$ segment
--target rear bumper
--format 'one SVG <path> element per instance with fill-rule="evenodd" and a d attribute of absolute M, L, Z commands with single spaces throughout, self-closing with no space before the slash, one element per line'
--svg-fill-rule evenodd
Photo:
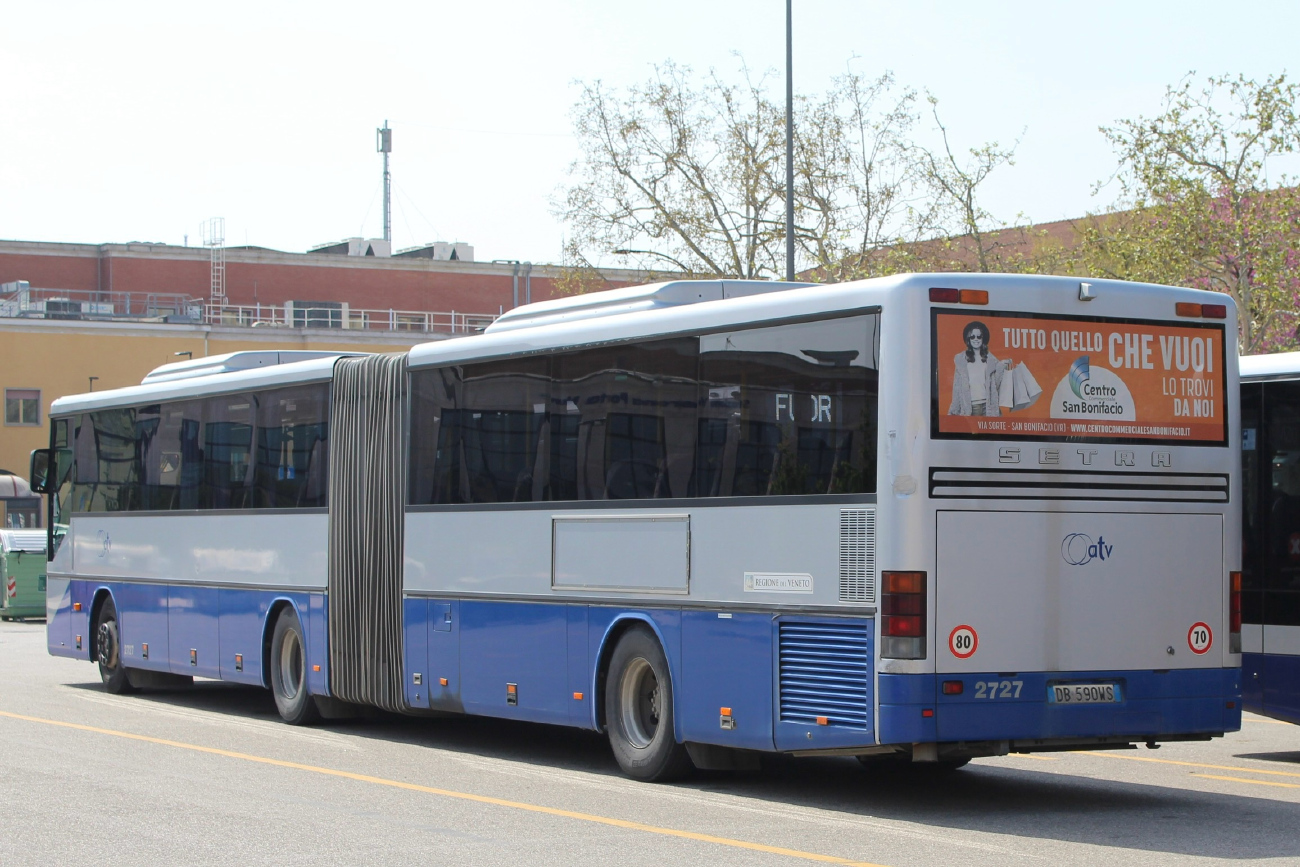
<path fill-rule="evenodd" d="M 1155 739 L 1218 734 L 1241 728 L 1241 685 L 1240 668 L 1160 671 L 1025 672 L 1016 674 L 879 675 L 880 715 L 879 727 L 880 743 L 909 743 L 975 741 L 1024 741 L 1110 738 Z M 1120 684 L 1122 701 L 1104 704 L 1059 705 L 1048 701 L 1049 686 L 1061 683 L 1110 683 Z M 961 695 L 942 695 L 941 682 L 962 681 Z"/>

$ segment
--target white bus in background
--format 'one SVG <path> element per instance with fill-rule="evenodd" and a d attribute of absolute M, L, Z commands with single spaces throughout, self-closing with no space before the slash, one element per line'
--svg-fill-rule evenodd
<path fill-rule="evenodd" d="M 1300 724 L 1300 351 L 1241 358 L 1243 533 L 1243 581 L 1241 611 L 1243 626 L 1243 697 L 1247 710 Z"/>
<path fill-rule="evenodd" d="M 667 779 L 690 767 L 751 767 L 760 752 L 854 755 L 956 768 L 973 757 L 1209 738 L 1240 727 L 1239 633 L 1231 577 L 1240 567 L 1235 311 L 1218 295 L 1179 288 L 1039 276 L 909 275 L 828 286 L 720 281 L 666 283 L 533 304 L 507 313 L 481 335 L 421 345 L 403 356 L 306 359 L 255 353 L 164 366 L 139 386 L 60 399 L 52 408 L 50 475 L 49 650 L 96 661 L 111 691 L 199 675 L 270 687 L 284 719 L 298 724 L 363 703 L 402 712 L 453 711 L 605 730 L 622 769 L 638 779 Z"/>

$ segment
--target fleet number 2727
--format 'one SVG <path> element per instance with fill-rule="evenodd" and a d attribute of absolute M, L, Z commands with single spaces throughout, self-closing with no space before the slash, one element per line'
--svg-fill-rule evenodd
<path fill-rule="evenodd" d="M 1017 680 L 1013 681 L 1003 680 L 1001 681 L 976 681 L 975 686 L 975 699 L 1004 699 L 1019 698 L 1024 682 Z"/>

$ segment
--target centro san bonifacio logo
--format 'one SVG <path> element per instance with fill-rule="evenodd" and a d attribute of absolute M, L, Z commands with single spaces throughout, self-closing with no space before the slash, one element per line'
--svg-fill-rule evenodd
<path fill-rule="evenodd" d="M 1078 533 L 1070 533 L 1063 539 L 1061 547 L 1061 555 L 1066 563 L 1073 566 L 1085 565 L 1095 560 L 1104 561 L 1110 558 L 1113 553 L 1113 546 L 1105 542 L 1104 537 L 1099 536 L 1095 543 L 1089 535 Z"/>

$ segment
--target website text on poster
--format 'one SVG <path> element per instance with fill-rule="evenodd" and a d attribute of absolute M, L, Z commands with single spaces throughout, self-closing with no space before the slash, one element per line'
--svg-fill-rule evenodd
<path fill-rule="evenodd" d="M 1224 328 L 1216 324 L 1177 324 L 1004 314 L 992 311 L 934 311 L 933 358 L 937 396 L 935 433 L 942 435 L 1006 437 L 1161 440 L 1169 442 L 1226 443 L 1224 372 Z"/>

